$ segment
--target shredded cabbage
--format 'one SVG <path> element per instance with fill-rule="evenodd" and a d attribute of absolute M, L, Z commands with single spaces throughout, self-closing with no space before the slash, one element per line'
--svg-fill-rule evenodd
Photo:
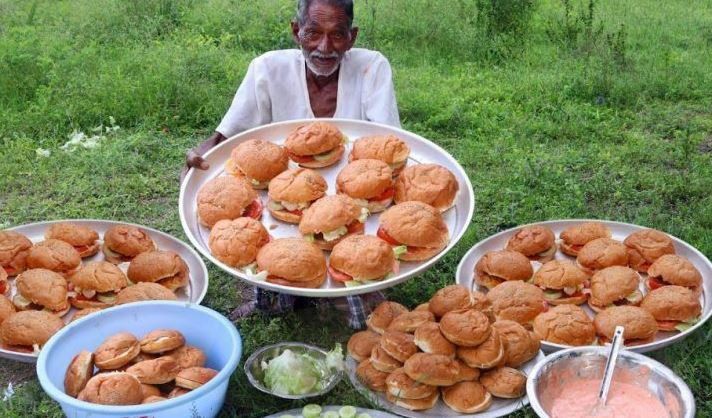
<path fill-rule="evenodd" d="M 325 241 L 333 241 L 344 235 L 346 235 L 348 231 L 345 225 L 332 231 L 323 232 L 322 234 Z"/>
<path fill-rule="evenodd" d="M 276 393 L 292 395 L 298 395 L 316 392 L 323 389 L 333 374 L 344 369 L 343 355 L 341 347 L 338 343 L 333 350 L 329 352 L 325 358 L 321 359 L 316 358 L 306 353 L 297 353 L 288 349 L 267 362 L 263 361 L 261 367 L 265 373 L 263 382 L 267 388 Z"/>
<path fill-rule="evenodd" d="M 360 214 L 358 219 L 360 223 L 365 223 L 369 215 L 369 211 L 367 208 L 363 207 L 362 206 Z"/>

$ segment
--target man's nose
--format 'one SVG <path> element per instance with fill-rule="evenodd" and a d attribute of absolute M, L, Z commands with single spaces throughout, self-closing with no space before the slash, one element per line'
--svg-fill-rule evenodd
<path fill-rule="evenodd" d="M 322 36 L 320 40 L 317 48 L 319 52 L 324 53 L 330 53 L 334 50 L 333 45 L 331 41 L 329 36 L 325 34 L 325 35 Z"/>

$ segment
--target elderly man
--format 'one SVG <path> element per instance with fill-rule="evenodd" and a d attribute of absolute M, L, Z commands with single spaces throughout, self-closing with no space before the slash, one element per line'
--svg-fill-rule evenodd
<path fill-rule="evenodd" d="M 300 49 L 283 50 L 268 52 L 252 61 L 230 107 L 212 136 L 186 155 L 186 169 L 192 167 L 207 169 L 207 163 L 199 156 L 227 138 L 248 129 L 277 121 L 311 118 L 342 118 L 367 120 L 400 127 L 399 116 L 394 91 L 390 66 L 386 58 L 378 52 L 358 48 L 352 49 L 358 34 L 358 28 L 353 26 L 353 0 L 299 0 L 296 19 L 291 23 L 292 35 Z M 295 297 L 255 289 L 256 298 L 235 310 L 234 316 L 241 317 L 257 309 L 273 313 L 294 307 Z M 350 327 L 363 328 L 368 307 L 360 297 L 348 297 Z M 380 299 L 377 294 L 363 297 L 372 301 Z"/>

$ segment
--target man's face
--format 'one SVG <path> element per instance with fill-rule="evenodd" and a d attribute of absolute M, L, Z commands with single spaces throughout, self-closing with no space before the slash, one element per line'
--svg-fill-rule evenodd
<path fill-rule="evenodd" d="M 341 8 L 316 1 L 309 8 L 307 18 L 302 26 L 297 22 L 292 22 L 292 31 L 296 42 L 300 45 L 309 69 L 318 76 L 330 76 L 337 70 L 345 52 L 353 47 L 359 28 L 349 28 L 348 17 Z"/>

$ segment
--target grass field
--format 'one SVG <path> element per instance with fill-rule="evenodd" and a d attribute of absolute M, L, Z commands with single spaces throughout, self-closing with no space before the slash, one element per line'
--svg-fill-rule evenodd
<path fill-rule="evenodd" d="M 700 0 L 595 1 L 593 19 L 580 18 L 589 1 L 573 0 L 571 16 L 566 22 L 562 0 L 541 0 L 508 32 L 500 27 L 510 21 L 486 10 L 487 0 L 358 0 L 356 21 L 361 27 L 360 46 L 381 50 L 392 62 L 403 127 L 430 138 L 451 152 L 465 167 L 474 185 L 477 204 L 474 220 L 462 242 L 431 271 L 388 291 L 388 297 L 412 307 L 426 300 L 438 288 L 453 281 L 456 263 L 475 242 L 503 229 L 523 223 L 557 218 L 588 217 L 625 221 L 662 229 L 688 242 L 712 258 L 712 2 Z M 0 227 L 60 218 L 101 218 L 143 223 L 185 239 L 177 213 L 178 177 L 185 151 L 211 133 L 227 108 L 250 60 L 264 51 L 292 47 L 287 24 L 295 9 L 293 0 L 94 0 L 38 1 L 0 0 Z M 244 340 L 246 354 L 263 345 L 288 339 L 329 346 L 349 337 L 343 319 L 336 315 L 318 316 L 308 310 L 273 318 L 256 315 L 237 323 Z M 712 417 L 712 325 L 708 325 L 681 344 L 653 354 L 683 377 L 695 394 L 699 417 Z M 1 417 L 60 417 L 60 408 L 42 393 L 30 366 L 0 360 L 0 384 L 25 381 L 10 400 L 0 403 Z M 232 378 L 222 417 L 257 417 L 302 405 L 269 397 L 252 389 L 240 369 Z M 206 305 L 226 314 L 240 302 L 235 280 L 212 266 Z M 345 381 L 318 402 L 325 404 L 369 404 Z M 67 152 L 62 148 L 74 131 L 97 136 L 98 147 Z M 514 416 L 534 416 L 529 408 Z M 526 1 L 508 0 L 499 4 L 520 4 Z"/>

